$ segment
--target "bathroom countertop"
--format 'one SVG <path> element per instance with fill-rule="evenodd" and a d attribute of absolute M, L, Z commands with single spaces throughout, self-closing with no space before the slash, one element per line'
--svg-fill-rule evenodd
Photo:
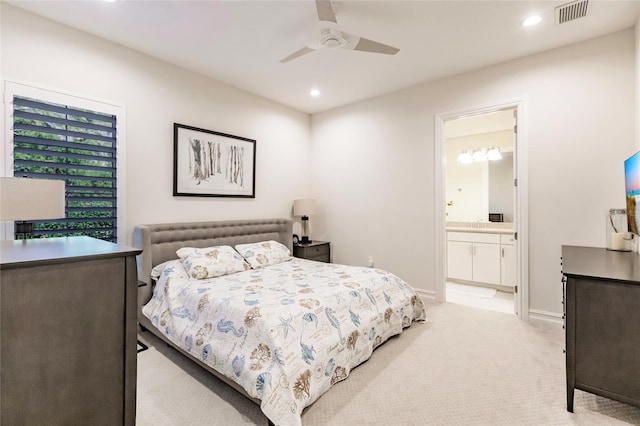
<path fill-rule="evenodd" d="M 456 232 L 479 233 L 503 234 L 513 234 L 515 230 L 506 228 L 487 228 L 457 227 L 446 227 L 446 232 Z"/>

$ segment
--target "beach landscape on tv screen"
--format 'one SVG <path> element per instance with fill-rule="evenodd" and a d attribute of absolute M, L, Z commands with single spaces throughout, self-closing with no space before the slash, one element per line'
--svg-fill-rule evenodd
<path fill-rule="evenodd" d="M 638 234 L 638 226 L 640 222 L 638 215 L 640 213 L 636 207 L 640 198 L 640 151 L 624 161 L 625 176 L 626 204 L 629 232 L 634 234 Z"/>

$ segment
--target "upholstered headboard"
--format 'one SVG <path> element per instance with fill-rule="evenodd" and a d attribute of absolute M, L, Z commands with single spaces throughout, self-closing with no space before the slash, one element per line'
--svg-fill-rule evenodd
<path fill-rule="evenodd" d="M 292 251 L 292 221 L 288 219 L 250 219 L 244 220 L 179 223 L 143 225 L 136 226 L 134 230 L 133 245 L 144 250 L 137 257 L 138 280 L 148 284 L 139 290 L 139 304 L 144 304 L 151 298 L 152 292 L 150 274 L 153 267 L 168 260 L 177 259 L 176 250 L 182 247 L 207 247 L 217 245 L 227 245 L 234 246 L 238 244 L 258 242 L 268 240 L 275 240 L 285 245 Z"/>

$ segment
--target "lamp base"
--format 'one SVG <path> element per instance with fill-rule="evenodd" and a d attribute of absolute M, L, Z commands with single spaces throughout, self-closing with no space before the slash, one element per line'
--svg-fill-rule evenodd
<path fill-rule="evenodd" d="M 302 233 L 300 243 L 302 243 L 307 244 L 312 242 L 309 238 L 308 225 L 309 217 L 305 215 L 301 216 L 302 222 Z"/>

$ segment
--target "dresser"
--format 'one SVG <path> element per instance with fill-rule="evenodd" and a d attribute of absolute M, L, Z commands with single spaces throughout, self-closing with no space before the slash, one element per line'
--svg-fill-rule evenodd
<path fill-rule="evenodd" d="M 0 425 L 135 425 L 136 383 L 136 346 L 137 276 L 135 257 L 140 250 L 87 237 L 71 237 L 0 242 Z"/>
<path fill-rule="evenodd" d="M 601 248 L 562 246 L 563 300 L 565 318 L 567 410 L 573 413 L 574 388 L 640 407 L 640 258 L 637 253 L 609 251 Z"/>
<path fill-rule="evenodd" d="M 323 262 L 330 263 L 330 243 L 323 241 L 314 241 L 309 243 L 302 243 L 294 244 L 293 248 L 294 256 L 300 258 L 317 261 Z"/>

